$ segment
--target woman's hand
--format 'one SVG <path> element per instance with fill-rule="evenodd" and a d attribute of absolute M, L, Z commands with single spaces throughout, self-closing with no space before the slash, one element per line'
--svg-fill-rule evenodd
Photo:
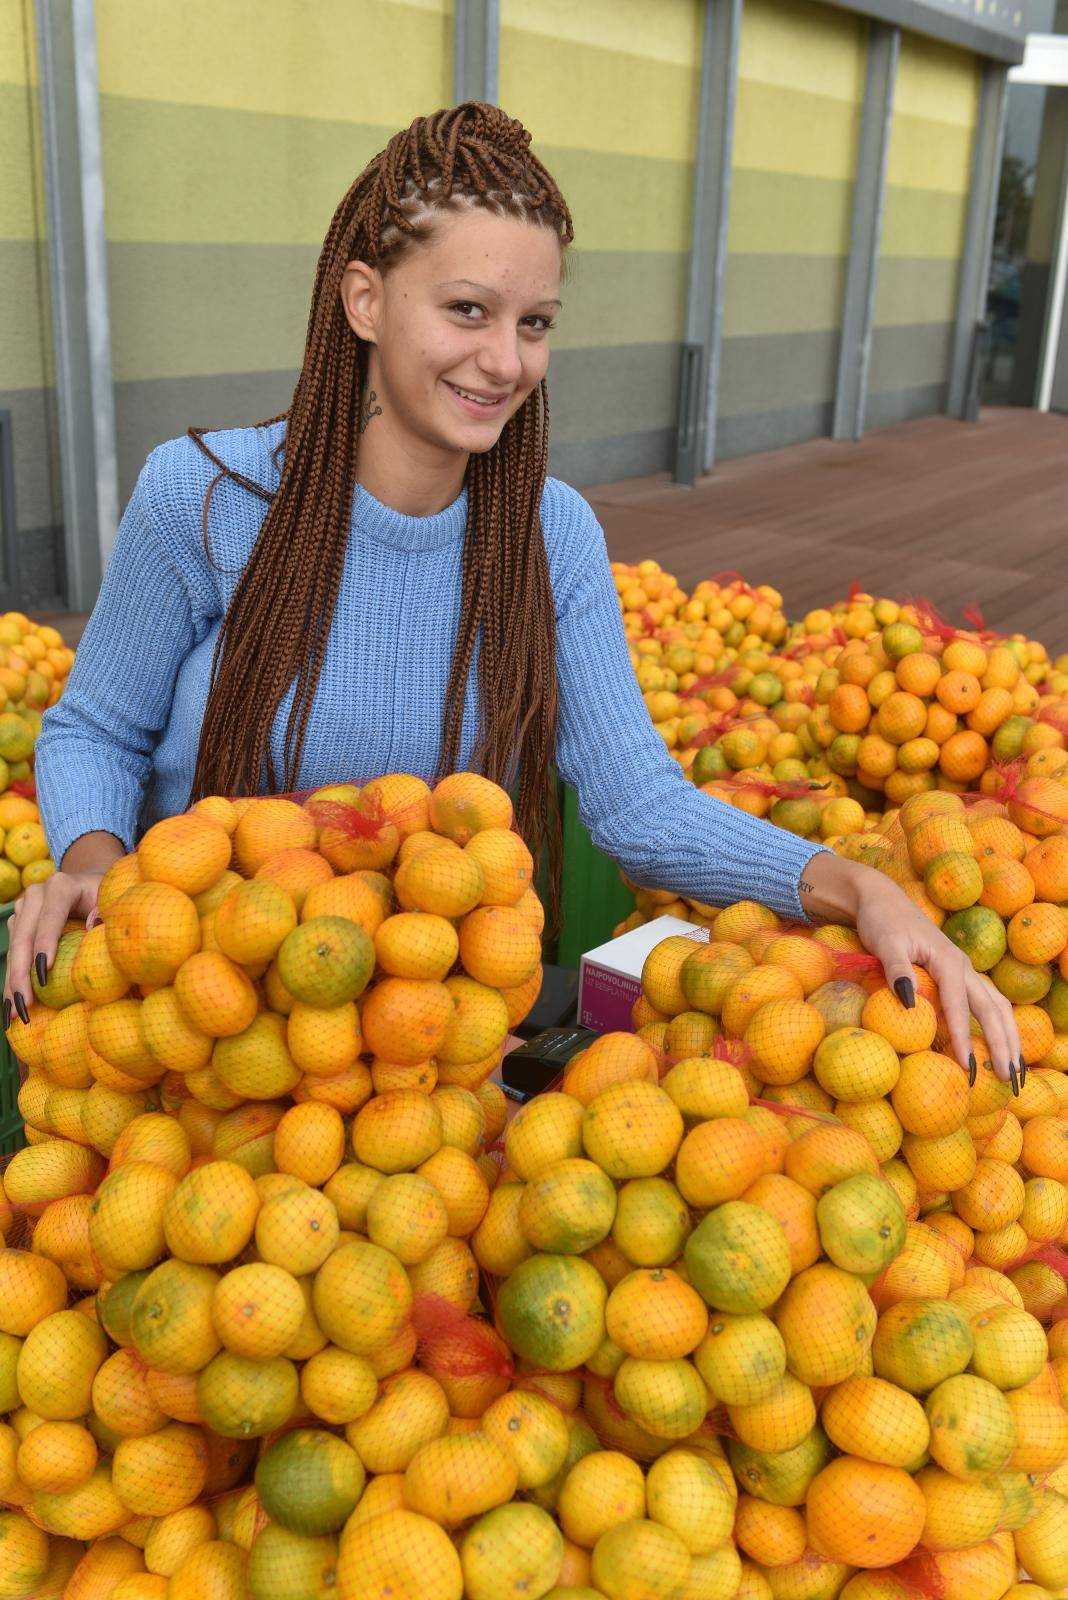
<path fill-rule="evenodd" d="M 867 951 L 881 960 L 887 980 L 907 1006 L 914 1002 L 913 963 L 927 968 L 937 985 L 954 1055 L 974 1080 L 976 1065 L 971 1035 L 971 1017 L 977 1021 L 988 1044 L 994 1071 L 1018 1093 L 1027 1073 L 1011 1004 L 973 968 L 969 959 L 917 908 L 891 879 L 873 869 L 826 852 L 815 855 L 806 866 L 799 888 L 802 905 L 814 919 L 848 922 L 855 926 Z"/>
<path fill-rule="evenodd" d="M 42 883 L 28 886 L 16 903 L 9 925 L 9 945 L 3 999 L 4 1028 L 8 1027 L 13 1007 L 22 1022 L 28 1021 L 28 1002 L 32 996 L 31 965 L 40 984 L 44 983 L 55 956 L 57 945 L 67 921 L 72 918 L 90 920 L 95 914 L 100 883 L 108 867 L 125 853 L 120 840 L 107 833 L 92 833 L 79 838 L 68 849 L 61 868 Z"/>

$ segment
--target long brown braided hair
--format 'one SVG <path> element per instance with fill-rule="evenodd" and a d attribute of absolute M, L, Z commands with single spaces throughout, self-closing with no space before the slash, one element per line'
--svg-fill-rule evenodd
<path fill-rule="evenodd" d="M 429 238 L 440 215 L 474 205 L 550 227 L 566 248 L 573 236 L 570 213 L 550 174 L 531 151 L 528 130 L 496 107 L 472 101 L 416 120 L 369 163 L 337 206 L 319 257 L 301 371 L 288 412 L 265 423 L 287 419 L 279 486 L 273 493 L 225 467 L 193 428 L 189 433 L 220 469 L 204 501 L 204 530 L 212 490 L 223 474 L 270 501 L 262 528 L 227 609 L 217 641 L 191 796 L 256 794 L 265 770 L 270 791 L 295 788 L 312 705 L 339 592 L 357 475 L 360 406 L 367 379 L 369 347 L 348 326 L 339 291 L 345 267 L 355 259 L 384 270 L 409 246 Z M 554 906 L 558 898 L 559 832 L 553 763 L 558 716 L 554 606 L 539 512 L 547 465 L 549 406 L 544 380 L 505 426 L 491 450 L 469 456 L 460 620 L 444 704 L 439 777 L 455 770 L 459 760 L 466 681 L 478 639 L 478 734 L 471 763 L 486 776 L 507 786 L 517 781 L 517 824 L 535 855 L 547 844 Z M 278 774 L 270 747 L 271 725 L 290 685 L 296 685 Z"/>

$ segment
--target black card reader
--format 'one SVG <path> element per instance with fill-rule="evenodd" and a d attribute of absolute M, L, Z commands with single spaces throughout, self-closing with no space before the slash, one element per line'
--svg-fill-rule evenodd
<path fill-rule="evenodd" d="M 546 1029 L 504 1057 L 498 1070 L 501 1087 L 510 1098 L 523 1102 L 544 1091 L 564 1070 L 573 1057 L 585 1049 L 600 1036 L 596 1031 L 577 1026 Z"/>

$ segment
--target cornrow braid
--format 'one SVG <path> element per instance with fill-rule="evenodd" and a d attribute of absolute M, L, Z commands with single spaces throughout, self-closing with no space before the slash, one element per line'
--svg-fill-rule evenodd
<path fill-rule="evenodd" d="M 296 788 L 308 723 L 339 593 L 357 477 L 360 405 L 368 373 L 368 348 L 347 325 L 339 291 L 346 265 L 355 259 L 384 270 L 408 247 L 429 238 L 440 215 L 475 206 L 551 227 L 565 248 L 574 236 L 569 210 L 551 175 L 530 149 L 530 133 L 497 107 L 469 101 L 422 118 L 396 134 L 358 177 L 335 210 L 318 260 L 301 369 L 289 410 L 259 426 L 286 420 L 278 487 L 273 492 L 233 471 L 209 449 L 199 428 L 188 433 L 219 469 L 205 496 L 202 525 L 206 544 L 211 494 L 223 475 L 270 502 L 260 533 L 235 588 L 216 643 L 191 797 Z M 460 619 L 445 697 L 438 778 L 456 770 L 460 758 L 466 682 L 478 643 L 478 730 L 471 764 L 492 780 L 515 789 L 517 823 L 535 857 L 547 847 L 553 923 L 558 916 L 560 849 L 554 761 L 558 715 L 555 612 L 539 510 L 547 468 L 549 405 L 544 381 L 508 422 L 491 450 L 469 457 Z M 270 743 L 275 716 L 293 686 L 279 772 Z"/>

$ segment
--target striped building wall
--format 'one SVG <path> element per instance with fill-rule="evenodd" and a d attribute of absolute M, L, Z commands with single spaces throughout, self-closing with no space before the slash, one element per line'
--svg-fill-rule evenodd
<path fill-rule="evenodd" d="M 552 471 L 579 486 L 666 469 L 673 458 L 680 344 L 683 334 L 699 95 L 703 5 L 695 0 L 589 0 L 501 0 L 499 102 L 532 130 L 537 151 L 551 168 L 573 212 L 576 234 L 571 273 L 553 342 L 549 379 L 553 410 Z"/>
<path fill-rule="evenodd" d="M 745 0 L 741 28 L 716 451 L 721 459 L 829 433 L 834 399 L 868 32 L 866 20 L 812 0 Z"/>
<path fill-rule="evenodd" d="M 216 427 L 252 424 L 287 407 L 299 367 L 317 257 L 333 211 L 355 176 L 399 126 L 451 100 L 452 0 L 315 0 L 314 5 L 285 0 L 97 0 L 96 9 L 120 496 L 124 501 L 150 448 L 193 423 Z"/>
<path fill-rule="evenodd" d="M 872 348 L 866 425 L 873 428 L 944 409 L 981 83 L 981 64 L 976 56 L 913 34 L 903 34 L 894 100 Z"/>
<path fill-rule="evenodd" d="M 38 99 L 33 0 L 0 0 L 0 315 L 0 413 L 6 413 L 10 429 L 13 485 L 5 485 L 7 506 L 13 504 L 22 603 L 45 607 L 56 604 L 63 590 L 62 521 L 57 452 L 45 208 Z"/>

